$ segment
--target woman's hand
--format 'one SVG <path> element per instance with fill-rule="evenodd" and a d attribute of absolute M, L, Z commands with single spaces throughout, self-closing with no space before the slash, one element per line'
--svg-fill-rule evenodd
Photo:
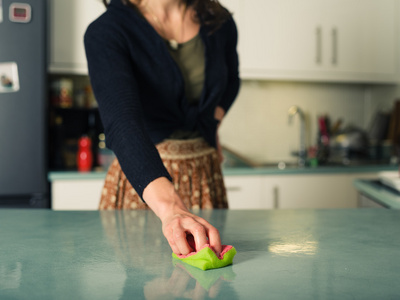
<path fill-rule="evenodd" d="M 173 252 L 178 255 L 182 254 L 186 255 L 193 251 L 197 251 L 206 244 L 210 244 L 211 247 L 218 256 L 221 251 L 221 242 L 218 230 L 205 220 L 189 212 L 182 201 L 177 194 L 172 184 L 167 178 L 161 177 L 150 183 L 144 190 L 143 197 L 146 202 L 149 206 L 161 220 L 163 233 L 167 240 Z M 190 242 L 194 240 L 194 245 Z"/>
<path fill-rule="evenodd" d="M 225 112 L 223 108 L 219 106 L 217 106 L 214 113 L 214 118 L 219 121 L 219 122 L 216 134 L 216 146 L 219 162 L 222 164 L 224 160 L 224 158 L 221 144 L 219 138 L 218 130 L 223 118 L 224 118 L 225 114 Z"/>
<path fill-rule="evenodd" d="M 216 138 L 216 142 L 218 159 L 220 163 L 221 164 L 222 164 L 225 158 L 224 159 L 223 151 L 219 138 L 218 132 L 217 131 Z"/>
<path fill-rule="evenodd" d="M 202 246 L 209 244 L 216 254 L 219 255 L 221 251 L 221 244 L 219 231 L 205 220 L 188 212 L 183 211 L 169 216 L 166 219 L 162 220 L 163 226 L 163 232 L 174 253 L 186 255 L 194 251 L 199 251 Z"/>

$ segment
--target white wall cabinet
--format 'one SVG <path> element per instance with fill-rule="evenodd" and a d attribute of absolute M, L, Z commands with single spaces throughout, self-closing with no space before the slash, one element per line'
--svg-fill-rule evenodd
<path fill-rule="evenodd" d="M 48 10 L 49 14 L 49 64 L 48 69 L 50 73 L 77 74 L 87 74 L 87 65 L 83 39 L 87 26 L 101 14 L 106 10 L 101 0 L 49 0 L 49 6 Z"/>
<path fill-rule="evenodd" d="M 373 82 L 377 83 L 396 82 L 400 79 L 399 56 L 399 0 L 304 0 L 300 1 L 292 0 L 222 0 L 223 4 L 234 13 L 239 32 L 239 49 L 241 74 L 242 78 L 251 79 L 267 79 L 327 81 L 340 82 Z"/>
<path fill-rule="evenodd" d="M 221 0 L 223 4 L 233 12 L 239 29 L 239 48 L 241 76 L 245 79 L 296 80 L 328 81 L 337 82 L 355 82 L 388 83 L 398 82 L 400 77 L 399 58 L 399 0 L 279 0 Z M 87 67 L 83 41 L 83 36 L 87 26 L 105 10 L 101 0 L 49 0 L 49 29 L 50 51 L 49 72 L 56 73 L 87 74 Z"/>

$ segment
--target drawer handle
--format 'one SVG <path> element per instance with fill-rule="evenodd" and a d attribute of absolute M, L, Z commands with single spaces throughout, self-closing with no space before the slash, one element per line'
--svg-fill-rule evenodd
<path fill-rule="evenodd" d="M 241 188 L 236 186 L 237 187 L 233 186 L 235 187 L 226 187 L 226 190 L 230 192 L 236 192 L 241 191 Z"/>
<path fill-rule="evenodd" d="M 320 26 L 319 25 L 316 29 L 316 62 L 317 64 L 321 64 L 322 62 L 322 30 Z"/>
<path fill-rule="evenodd" d="M 333 28 L 332 31 L 332 63 L 333 65 L 337 65 L 338 61 L 338 30 L 335 28 Z"/>
<path fill-rule="evenodd" d="M 278 186 L 274 186 L 273 189 L 273 208 L 275 209 L 279 209 L 279 188 Z"/>

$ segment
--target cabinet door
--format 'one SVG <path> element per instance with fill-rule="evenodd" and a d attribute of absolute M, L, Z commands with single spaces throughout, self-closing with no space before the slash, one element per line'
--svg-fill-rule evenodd
<path fill-rule="evenodd" d="M 352 173 L 350 174 L 343 173 L 339 174 L 323 174 L 268 176 L 264 176 L 263 183 L 263 196 L 268 198 L 273 205 L 273 208 L 280 209 L 317 209 L 340 208 L 354 208 L 358 207 L 358 193 L 353 185 L 354 179 L 370 179 L 377 178 L 377 173 Z"/>
<path fill-rule="evenodd" d="M 239 37 L 240 70 L 242 78 L 251 79 L 276 79 L 345 82 L 397 82 L 400 76 L 398 35 L 399 29 L 398 13 L 399 9 L 399 0 L 304 0 L 300 1 L 292 0 L 224 0 L 228 8 L 233 10 L 238 27 Z"/>
<path fill-rule="evenodd" d="M 371 0 L 325 0 L 323 15 L 325 16 L 323 26 L 325 45 L 324 43 L 323 63 L 323 67 L 330 71 L 333 77 L 341 78 L 349 80 L 374 81 L 379 81 L 395 77 L 398 70 L 397 60 L 398 46 L 396 42 L 398 33 L 397 26 L 398 4 L 398 0 L 383 0 L 379 1 Z"/>
<path fill-rule="evenodd" d="M 265 76 L 275 78 L 295 77 L 301 74 L 294 75 L 300 71 L 304 72 L 317 70 L 321 57 L 322 46 L 320 17 L 321 5 L 320 0 L 308 0 L 304 1 L 288 0 L 246 0 L 243 9 L 243 15 L 239 24 L 239 36 L 242 45 L 241 52 L 241 70 L 244 77 L 256 78 Z"/>
<path fill-rule="evenodd" d="M 104 184 L 104 179 L 94 179 L 92 180 L 57 180 L 53 181 L 51 186 L 52 192 L 51 191 L 52 199 L 52 210 L 98 210 L 101 194 L 102 188 Z"/>
<path fill-rule="evenodd" d="M 263 209 L 272 208 L 272 203 L 266 200 L 263 196 L 262 192 L 263 176 L 225 176 L 225 184 L 227 192 L 228 202 L 230 209 Z"/>
<path fill-rule="evenodd" d="M 88 25 L 102 13 L 106 10 L 101 0 L 49 0 L 49 24 L 50 54 L 49 71 L 53 73 L 64 73 L 87 74 L 87 67 L 86 58 L 83 41 L 84 34 Z"/>
<path fill-rule="evenodd" d="M 307 175 L 301 175 L 264 176 L 264 181 L 265 195 L 273 195 L 273 206 L 277 209 L 315 209 L 338 208 L 354 208 L 357 204 L 357 198 L 351 199 L 351 183 L 349 177 L 344 174 L 331 175 L 329 174 Z"/>

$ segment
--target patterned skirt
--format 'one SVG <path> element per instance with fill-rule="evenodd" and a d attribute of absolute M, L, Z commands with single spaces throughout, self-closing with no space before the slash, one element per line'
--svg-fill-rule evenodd
<path fill-rule="evenodd" d="M 164 165 L 172 177 L 172 181 L 177 192 L 188 209 L 195 209 L 228 208 L 226 193 L 221 168 L 216 149 L 209 146 L 207 142 L 202 138 L 185 140 L 168 140 L 156 145 Z M 121 168 L 116 158 L 110 166 L 106 176 L 99 207 L 100 210 L 111 209 L 148 209 L 148 205 L 144 203 L 127 179 Z"/>

